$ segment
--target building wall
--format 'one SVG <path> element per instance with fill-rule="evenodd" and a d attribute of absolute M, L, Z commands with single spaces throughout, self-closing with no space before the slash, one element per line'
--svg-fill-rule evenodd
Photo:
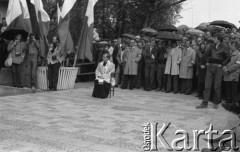
<path fill-rule="evenodd" d="M 6 17 L 6 15 L 8 4 L 8 0 L 0 0 L 0 24 L 2 22 L 2 18 L 5 17 Z"/>

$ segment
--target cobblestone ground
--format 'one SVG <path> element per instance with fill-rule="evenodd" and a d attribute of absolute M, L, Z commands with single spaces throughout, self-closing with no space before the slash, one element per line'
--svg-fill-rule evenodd
<path fill-rule="evenodd" d="M 143 140 L 142 125 L 147 122 L 159 122 L 159 127 L 164 123 L 172 122 L 169 128 L 163 136 L 170 142 L 178 136 L 173 133 L 178 129 L 184 129 L 189 133 L 190 143 L 192 145 L 193 134 L 192 129 L 207 129 L 212 122 L 214 128 L 220 131 L 236 124 L 237 116 L 226 111 L 220 106 L 217 110 L 212 108 L 212 104 L 210 104 L 208 109 L 200 110 L 194 109 L 201 101 L 192 96 L 167 94 L 159 92 L 147 92 L 140 90 L 132 90 L 134 91 L 116 89 L 114 97 L 103 100 L 91 97 L 93 83 L 85 83 L 79 88 L 73 90 L 53 92 L 45 92 L 16 96 L 4 97 L 0 98 L 0 152 L 81 152 L 142 152 Z M 200 139 L 200 147 L 206 147 L 207 143 Z M 167 151 L 159 144 L 159 151 Z"/>

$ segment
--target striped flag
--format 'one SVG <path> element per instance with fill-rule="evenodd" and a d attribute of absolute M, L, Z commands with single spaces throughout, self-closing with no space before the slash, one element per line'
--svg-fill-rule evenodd
<path fill-rule="evenodd" d="M 94 6 L 98 0 L 89 0 L 88 3 L 86 14 L 84 20 L 83 26 L 82 27 L 79 41 L 78 46 L 78 59 L 80 59 L 84 60 L 86 58 L 90 61 L 94 60 L 93 59 L 92 52 L 93 32 L 94 26 Z"/>
<path fill-rule="evenodd" d="M 37 19 L 39 26 L 39 31 L 40 47 L 40 56 L 44 57 L 46 59 L 48 51 L 48 46 L 47 35 L 49 30 L 50 22 L 50 18 L 49 16 L 44 9 L 43 6 L 42 0 L 31 0 L 31 2 L 34 6 L 35 4 L 35 8 Z"/>
<path fill-rule="evenodd" d="M 65 54 L 70 50 L 72 50 L 74 49 L 74 45 L 73 42 L 72 37 L 69 30 L 70 16 L 70 11 L 74 5 L 76 1 L 77 0 L 65 0 L 62 6 L 57 5 L 58 11 L 58 27 L 57 32 L 59 37 L 60 43 L 62 47 L 62 53 Z"/>
<path fill-rule="evenodd" d="M 26 0 L 9 0 L 7 12 L 6 19 L 7 25 L 7 29 L 11 29 L 15 28 L 22 29 L 30 33 L 32 32 L 32 28 L 30 18 L 30 16 Z"/>

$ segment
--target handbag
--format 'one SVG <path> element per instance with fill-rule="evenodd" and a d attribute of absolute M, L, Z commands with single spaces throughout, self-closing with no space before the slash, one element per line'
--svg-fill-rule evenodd
<path fill-rule="evenodd" d="M 7 67 L 11 67 L 12 65 L 13 60 L 12 57 L 11 53 L 10 52 L 6 60 L 5 61 L 5 66 Z"/>

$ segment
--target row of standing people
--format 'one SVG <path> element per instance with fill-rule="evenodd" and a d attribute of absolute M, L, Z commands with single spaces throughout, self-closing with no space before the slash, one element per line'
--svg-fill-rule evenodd
<path fill-rule="evenodd" d="M 10 41 L 7 48 L 8 52 L 11 54 L 12 58 L 12 68 L 13 86 L 16 87 L 25 87 L 35 89 L 37 86 L 37 73 L 38 61 L 43 62 L 47 62 L 48 70 L 48 86 L 49 90 L 53 90 L 56 91 L 57 89 L 58 77 L 59 70 L 61 66 L 62 61 L 66 58 L 65 57 L 61 51 L 61 47 L 57 36 L 54 36 L 50 45 L 49 43 L 49 49 L 47 55 L 47 61 L 44 61 L 43 57 L 41 55 L 40 50 L 40 46 L 39 41 L 35 39 L 35 35 L 31 34 L 29 36 L 26 41 L 24 41 L 21 34 L 17 34 L 14 40 Z M 26 79 L 26 84 L 23 84 L 23 83 L 22 79 Z"/>
<path fill-rule="evenodd" d="M 210 40 L 199 43 L 199 50 L 192 46 L 192 41 L 188 39 L 180 43 L 173 41 L 170 46 L 164 40 L 159 47 L 156 42 L 153 38 L 150 42 L 145 43 L 145 41 L 133 40 L 122 42 L 116 45 L 113 52 L 113 62 L 116 66 L 116 87 L 120 84 L 122 89 L 127 89 L 140 88 L 142 83 L 144 90 L 149 91 L 156 88 L 156 91 L 163 91 L 168 93 L 172 91 L 175 93 L 183 93 L 188 95 L 192 93 L 193 78 L 196 73 L 198 80 L 198 97 L 203 100 L 202 104 L 196 108 L 206 108 L 213 88 L 213 98 L 214 108 L 218 108 L 221 98 L 222 80 L 226 81 L 226 101 L 229 103 L 238 103 L 237 96 L 239 69 L 239 61 L 238 42 L 233 41 L 228 44 L 223 43 L 223 37 L 221 34 L 217 34 L 212 37 L 211 42 Z M 198 68 L 195 74 L 194 67 Z M 181 81 L 181 85 L 179 85 L 180 79 Z"/>

